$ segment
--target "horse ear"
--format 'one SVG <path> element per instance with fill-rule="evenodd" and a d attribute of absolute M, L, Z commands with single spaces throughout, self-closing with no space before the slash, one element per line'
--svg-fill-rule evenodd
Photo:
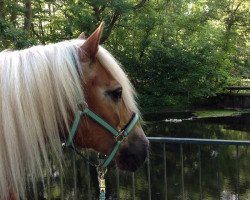
<path fill-rule="evenodd" d="M 83 59 L 83 61 L 86 61 L 86 58 L 93 60 L 95 59 L 98 49 L 98 47 L 103 30 L 104 23 L 102 22 L 96 30 L 89 36 L 81 47 L 80 47 L 82 51 L 81 52 L 81 59 Z"/>
<path fill-rule="evenodd" d="M 83 31 L 78 37 L 78 39 L 86 39 L 85 34 Z"/>

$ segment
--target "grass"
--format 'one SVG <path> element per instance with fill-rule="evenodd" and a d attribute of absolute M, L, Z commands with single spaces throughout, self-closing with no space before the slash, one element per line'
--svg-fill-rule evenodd
<path fill-rule="evenodd" d="M 199 118 L 217 117 L 223 117 L 234 116 L 238 116 L 244 113 L 250 113 L 250 110 L 249 109 L 235 110 L 219 109 L 217 110 L 202 110 L 194 112 L 194 115 L 198 117 Z"/>

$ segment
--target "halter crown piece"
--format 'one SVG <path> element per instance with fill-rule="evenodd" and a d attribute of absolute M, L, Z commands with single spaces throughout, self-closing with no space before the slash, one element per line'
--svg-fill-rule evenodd
<path fill-rule="evenodd" d="M 111 125 L 105 120 L 89 108 L 87 107 L 82 110 L 79 110 L 75 113 L 74 120 L 71 127 L 67 141 L 64 145 L 67 147 L 72 147 L 75 151 L 77 153 L 85 160 L 97 168 L 99 187 L 100 191 L 99 200 L 105 200 L 106 189 L 105 180 L 104 176 L 106 172 L 106 167 L 108 166 L 115 156 L 118 150 L 120 145 L 123 141 L 129 134 L 135 126 L 139 119 L 139 117 L 137 113 L 133 113 L 130 119 L 123 129 L 119 130 L 118 130 Z M 116 141 L 116 142 L 111 152 L 97 165 L 94 164 L 89 160 L 79 153 L 79 151 L 74 147 L 74 143 L 73 141 L 76 135 L 78 128 L 78 126 L 82 117 L 83 116 L 87 116 L 105 129 L 111 134 L 112 134 Z"/>

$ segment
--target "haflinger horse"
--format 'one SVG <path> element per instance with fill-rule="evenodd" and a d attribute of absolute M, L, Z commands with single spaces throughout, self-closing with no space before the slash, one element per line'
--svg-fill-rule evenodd
<path fill-rule="evenodd" d="M 108 162 L 114 158 L 116 164 L 121 170 L 135 171 L 143 164 L 148 153 L 149 143 L 138 121 L 139 112 L 135 99 L 135 92 L 125 73 L 109 52 L 99 45 L 100 38 L 103 30 L 103 23 L 87 39 L 83 39 L 81 33 L 80 38 L 42 46 L 35 46 L 27 49 L 16 51 L 7 50 L 0 53 L 0 145 L 0 200 L 19 199 L 25 199 L 27 195 L 26 188 L 35 188 L 37 179 L 42 176 L 44 167 L 50 168 L 49 154 L 53 153 L 60 162 L 63 158 L 61 142 L 66 142 L 68 146 L 73 146 L 79 148 L 90 148 L 104 155 L 110 155 Z"/>

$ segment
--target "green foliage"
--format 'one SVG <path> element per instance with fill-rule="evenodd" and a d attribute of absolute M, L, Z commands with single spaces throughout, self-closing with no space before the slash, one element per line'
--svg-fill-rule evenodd
<path fill-rule="evenodd" d="M 143 108 L 154 108 L 187 106 L 214 95 L 222 91 L 224 87 L 232 82 L 235 78 L 248 77 L 250 73 L 249 49 L 249 11 L 250 3 L 245 0 L 230 1 L 226 0 L 218 1 L 184 1 L 180 0 L 174 1 L 157 0 L 149 1 L 143 0 L 139 1 L 131 0 L 107 0 L 103 1 L 91 0 L 58 0 L 54 1 L 48 0 L 41 0 L 37 1 L 31 0 L 20 1 L 14 0 L 0 0 L 1 7 L 0 12 L 0 49 L 11 48 L 22 48 L 40 43 L 44 44 L 61 40 L 75 38 L 83 31 L 88 35 L 96 28 L 100 21 L 104 21 L 106 25 L 103 36 L 102 42 L 120 61 L 131 78 L 139 94 L 140 102 Z M 28 10 L 32 8 L 32 16 L 27 15 Z M 33 3 L 31 8 L 26 5 L 27 1 Z M 30 27 L 24 25 L 31 20 Z"/>

